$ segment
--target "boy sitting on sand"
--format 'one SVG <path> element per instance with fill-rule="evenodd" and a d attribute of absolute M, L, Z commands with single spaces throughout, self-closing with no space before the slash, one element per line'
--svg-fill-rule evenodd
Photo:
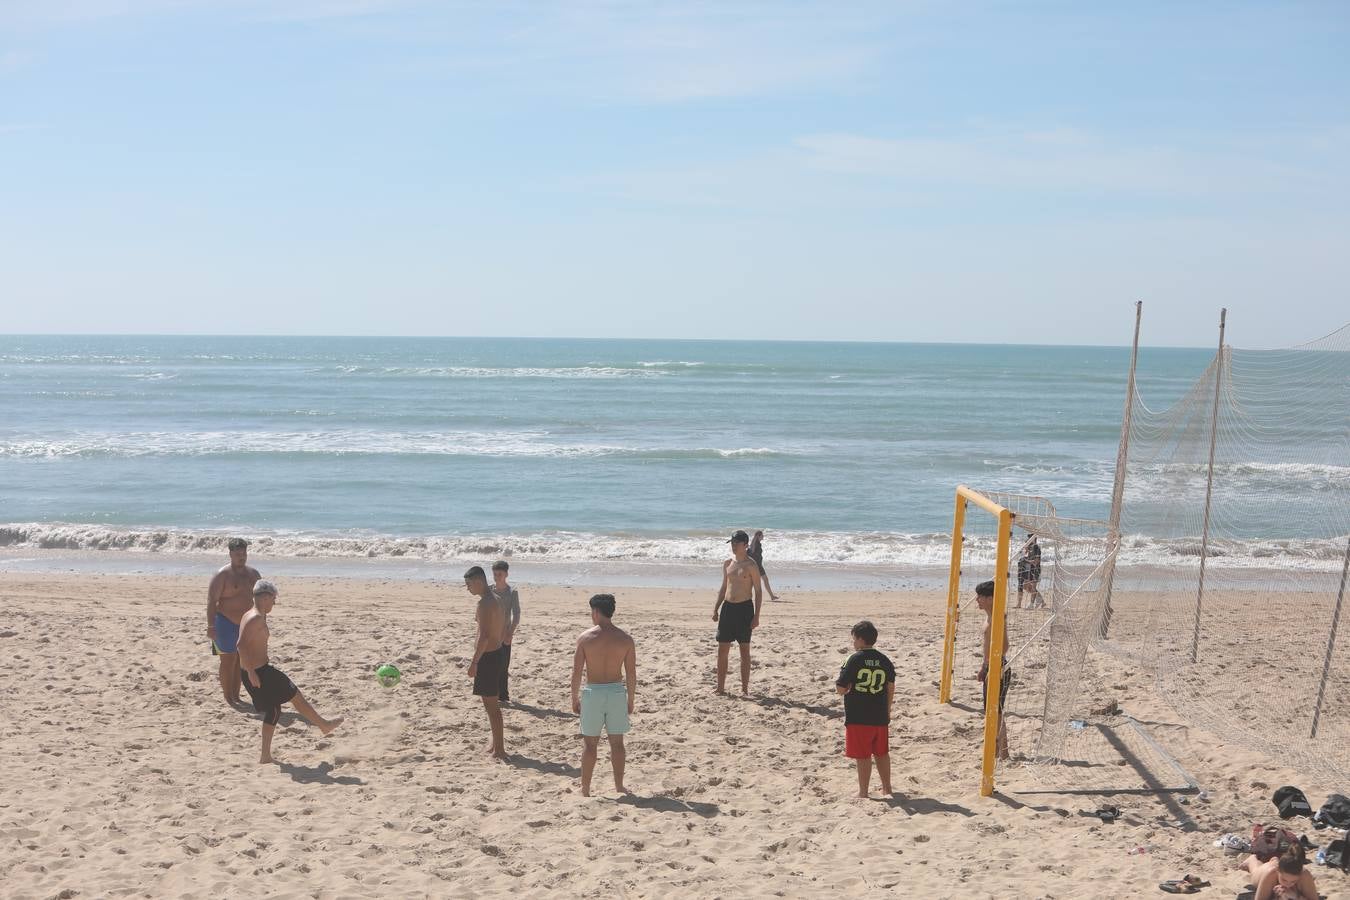
<path fill-rule="evenodd" d="M 856 760 L 860 798 L 868 798 L 873 758 L 875 762 L 883 794 L 891 796 L 888 730 L 891 709 L 893 704 L 895 671 L 891 661 L 874 647 L 879 633 L 872 622 L 865 620 L 855 625 L 851 631 L 855 651 L 841 669 L 836 684 L 837 692 L 845 697 L 846 757 Z"/>

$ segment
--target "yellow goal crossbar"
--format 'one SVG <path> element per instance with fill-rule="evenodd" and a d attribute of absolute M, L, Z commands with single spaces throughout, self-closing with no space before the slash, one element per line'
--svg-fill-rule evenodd
<path fill-rule="evenodd" d="M 995 760 L 1000 714 L 999 698 L 1003 673 L 1003 651 L 1013 513 L 978 491 L 959 484 L 956 494 L 939 699 L 941 703 L 950 703 L 954 668 L 965 517 L 968 505 L 972 503 L 996 518 L 998 523 L 996 554 L 993 576 L 995 586 L 991 618 L 990 659 L 985 681 L 985 719 L 980 796 L 989 796 L 993 794 Z"/>

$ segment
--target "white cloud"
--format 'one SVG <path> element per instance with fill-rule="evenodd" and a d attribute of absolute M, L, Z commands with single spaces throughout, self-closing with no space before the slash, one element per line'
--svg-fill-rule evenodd
<path fill-rule="evenodd" d="M 806 155 L 806 164 L 821 171 L 941 185 L 956 184 L 1004 189 L 1131 191 L 1174 192 L 1192 194 L 1239 187 L 1245 191 L 1289 188 L 1311 180 L 1315 174 L 1283 160 L 1287 148 L 1214 146 L 1200 148 L 1161 144 L 1133 144 L 1071 129 L 973 134 L 959 138 L 880 138 L 851 134 L 826 134 L 801 137 L 795 143 Z"/>
<path fill-rule="evenodd" d="M 788 145 L 757 154 L 693 164 L 604 173 L 579 180 L 572 189 L 602 191 L 630 202 L 673 207 L 738 209 L 769 214 L 824 208 L 874 209 L 936 204 L 957 195 L 987 197 L 1000 194 L 1075 195 L 1183 204 L 1204 198 L 1240 203 L 1254 199 L 1296 207 L 1350 192 L 1350 128 L 1335 128 L 1195 146 L 1178 143 L 1138 143 L 1071 128 L 974 130 L 960 136 L 887 138 L 858 134 L 820 134 L 799 136 Z"/>
<path fill-rule="evenodd" d="M 813 0 L 789 4 L 759 0 L 692 0 L 668 4 L 653 0 L 573 0 L 556 4 L 516 0 L 214 0 L 23 0 L 0 7 L 0 23 L 40 29 L 86 25 L 112 19 L 164 17 L 202 11 L 259 25 L 304 22 L 316 28 L 347 28 L 353 37 L 403 51 L 401 64 L 414 71 L 472 71 L 494 77 L 493 83 L 538 95 L 565 95 L 597 102 L 628 101 L 667 103 L 712 98 L 753 96 L 796 88 L 845 84 L 871 69 L 880 56 L 881 35 L 907 5 L 869 1 L 842 5 Z"/>
<path fill-rule="evenodd" d="M 205 10 L 217 10 L 247 18 L 283 20 L 318 20 L 371 14 L 407 4 L 409 0 L 16 0 L 0 5 L 0 23 L 40 28 L 71 26 L 125 18 L 142 18 Z"/>
<path fill-rule="evenodd" d="M 33 61 L 35 55 L 30 52 L 17 50 L 0 51 L 0 75 L 23 68 Z"/>
<path fill-rule="evenodd" d="M 406 67 L 419 72 L 470 72 L 492 78 L 494 86 L 537 95 L 578 97 L 594 102 L 675 103 L 700 99 L 754 96 L 791 89 L 844 85 L 869 70 L 879 58 L 878 28 L 897 15 L 893 6 L 866 4 L 839 6 L 821 3 L 699 2 L 665 4 L 642 0 L 585 0 L 549 5 L 527 3 L 455 4 L 452 13 L 412 14 L 421 28 L 403 36 L 411 52 Z"/>

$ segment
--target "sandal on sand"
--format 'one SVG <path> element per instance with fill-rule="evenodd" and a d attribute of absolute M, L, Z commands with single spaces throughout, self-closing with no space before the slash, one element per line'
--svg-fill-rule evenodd
<path fill-rule="evenodd" d="M 1111 823 L 1121 816 L 1121 812 L 1119 808 L 1115 806 L 1103 806 L 1097 810 L 1092 814 L 1098 818 L 1104 823 Z"/>
<path fill-rule="evenodd" d="M 1171 880 L 1160 883 L 1159 886 L 1162 891 L 1175 894 L 1189 894 L 1196 893 L 1203 887 L 1208 887 L 1211 883 L 1193 875 L 1188 874 L 1181 879 Z"/>

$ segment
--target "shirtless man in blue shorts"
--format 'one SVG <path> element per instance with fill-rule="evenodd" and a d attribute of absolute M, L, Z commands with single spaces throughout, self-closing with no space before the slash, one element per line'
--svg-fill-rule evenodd
<path fill-rule="evenodd" d="M 226 702 L 232 706 L 240 705 L 241 673 L 237 646 L 240 620 L 253 605 L 252 588 L 261 577 L 257 570 L 247 565 L 247 541 L 241 538 L 231 538 L 228 543 L 230 563 L 219 570 L 210 581 L 206 614 L 208 639 L 212 642 L 212 650 L 219 655 L 219 679 Z"/>
<path fill-rule="evenodd" d="M 580 728 L 584 743 L 581 776 L 582 796 L 590 796 L 591 779 L 598 754 L 598 743 L 602 729 L 608 734 L 615 787 L 620 793 L 627 793 L 623 781 L 626 754 L 623 735 L 629 731 L 629 716 L 634 710 L 636 683 L 635 645 L 632 637 L 612 624 L 616 601 L 611 594 L 597 594 L 589 600 L 594 627 L 582 633 L 577 642 L 571 684 L 573 713 L 580 713 Z M 587 685 L 580 687 L 584 669 Z"/>

